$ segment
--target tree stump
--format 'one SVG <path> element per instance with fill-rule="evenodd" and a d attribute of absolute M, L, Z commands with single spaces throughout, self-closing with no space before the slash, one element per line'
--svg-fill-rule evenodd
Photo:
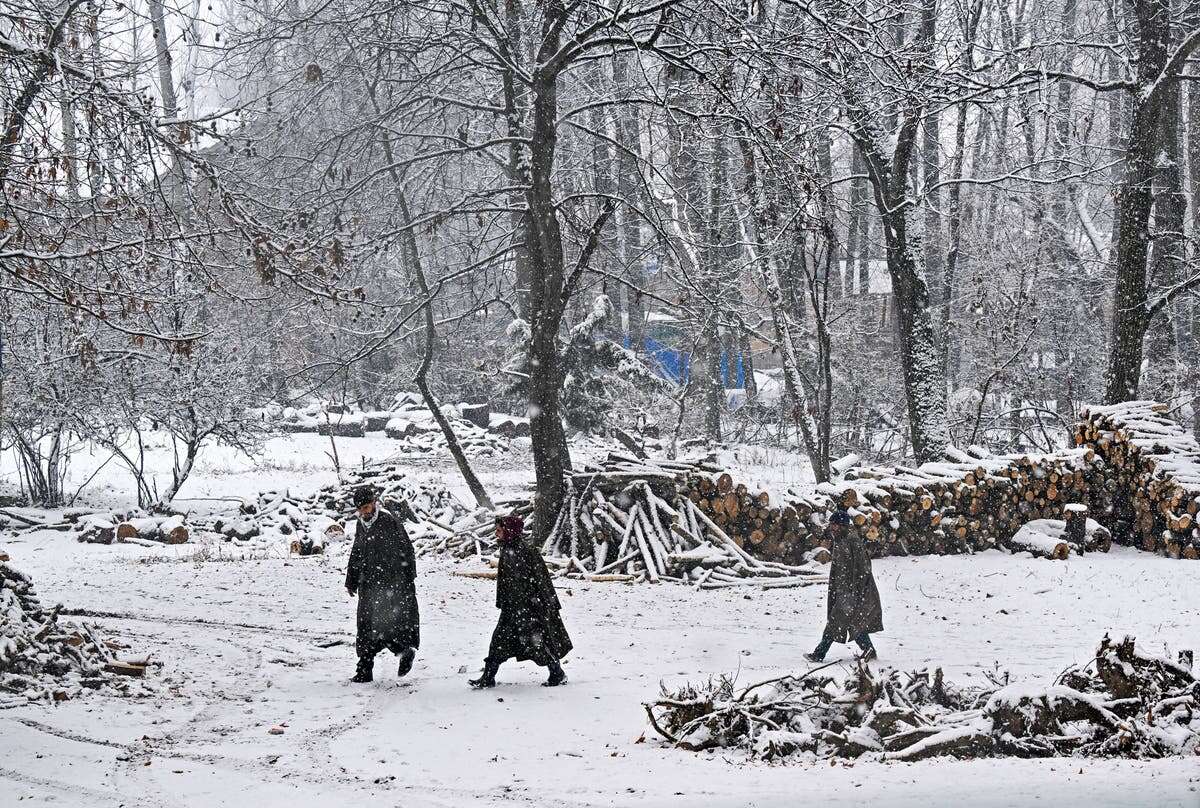
<path fill-rule="evenodd" d="M 1081 553 L 1085 551 L 1087 542 L 1087 523 L 1089 511 L 1088 506 L 1081 504 L 1069 504 L 1064 507 L 1065 535 L 1066 541 L 1075 547 Z"/>

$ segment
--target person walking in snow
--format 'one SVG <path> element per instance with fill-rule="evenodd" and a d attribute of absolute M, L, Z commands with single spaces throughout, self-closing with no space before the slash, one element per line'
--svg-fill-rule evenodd
<path fill-rule="evenodd" d="M 883 631 L 881 602 L 871 568 L 871 561 L 861 537 L 850 529 L 851 519 L 845 510 L 839 509 L 832 514 L 827 530 L 832 542 L 832 562 L 829 577 L 827 608 L 827 622 L 822 638 L 814 651 L 804 655 L 811 662 L 821 662 L 833 643 L 845 643 L 852 639 L 861 648 L 863 660 L 872 660 L 877 655 L 869 634 Z"/>
<path fill-rule="evenodd" d="M 560 604 L 548 571 L 540 554 L 524 540 L 524 522 L 517 516 L 504 516 L 496 519 L 496 533 L 500 554 L 497 577 L 496 604 L 500 611 L 499 620 L 492 636 L 482 675 L 468 683 L 474 688 L 490 688 L 496 685 L 495 676 L 500 665 L 509 659 L 534 662 L 549 669 L 549 679 L 543 684 L 550 687 L 562 685 L 568 680 L 559 662 L 572 650 L 572 643 L 560 615 Z"/>
<path fill-rule="evenodd" d="M 415 585 L 416 569 L 414 548 L 400 520 L 378 503 L 374 490 L 368 485 L 354 490 L 353 500 L 358 516 L 356 532 L 349 560 L 345 585 L 351 597 L 358 595 L 356 652 L 358 657 L 357 670 L 351 682 L 362 683 L 373 681 L 374 657 L 385 648 L 399 656 L 398 676 L 404 677 L 411 670 L 420 639 L 419 614 Z"/>

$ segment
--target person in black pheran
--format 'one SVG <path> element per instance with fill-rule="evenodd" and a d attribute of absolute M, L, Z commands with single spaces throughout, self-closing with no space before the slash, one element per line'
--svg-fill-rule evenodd
<path fill-rule="evenodd" d="M 560 616 L 560 603 L 541 555 L 523 540 L 524 522 L 517 516 L 505 516 L 496 519 L 496 534 L 500 552 L 497 580 L 497 605 L 501 613 L 492 637 L 482 676 L 468 682 L 474 688 L 490 688 L 496 685 L 495 676 L 500 665 L 509 659 L 528 660 L 548 668 L 550 673 L 545 685 L 551 687 L 562 685 L 568 680 L 559 662 L 572 650 L 572 643 Z"/>
<path fill-rule="evenodd" d="M 379 504 L 372 488 L 364 486 L 354 490 L 353 501 L 358 514 L 356 533 L 349 560 L 345 585 L 351 597 L 358 595 L 356 652 L 358 657 L 357 670 L 351 682 L 362 683 L 372 681 L 374 658 L 383 649 L 389 649 L 399 657 L 398 675 L 402 677 L 410 672 L 420 640 L 419 615 L 415 586 L 416 569 L 414 548 L 400 520 Z"/>
<path fill-rule="evenodd" d="M 832 561 L 829 575 L 826 628 L 816 649 L 804 657 L 811 662 L 821 662 L 834 642 L 843 643 L 852 640 L 860 647 L 864 661 L 876 658 L 876 652 L 869 635 L 883 631 L 882 610 L 879 593 L 871 571 L 871 561 L 861 537 L 850 529 L 851 519 L 847 511 L 839 509 L 832 514 L 827 530 L 832 542 Z"/>

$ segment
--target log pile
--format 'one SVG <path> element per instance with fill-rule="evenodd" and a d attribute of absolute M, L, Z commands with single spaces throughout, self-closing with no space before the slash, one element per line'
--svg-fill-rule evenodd
<path fill-rule="evenodd" d="M 1137 651 L 1132 637 L 1116 644 L 1105 637 L 1090 664 L 1066 672 L 1050 685 L 1008 684 L 996 680 L 991 687 L 956 687 L 944 681 L 941 670 L 908 673 L 887 669 L 874 671 L 861 663 L 842 681 L 827 674 L 828 664 L 798 676 L 784 676 L 737 690 L 729 677 L 671 691 L 664 686 L 660 698 L 644 705 L 651 727 L 670 744 L 693 751 L 734 747 L 766 761 L 804 755 L 810 759 L 860 758 L 908 762 L 948 755 L 963 758 L 1002 756 L 1037 757 L 1061 756 L 1151 758 L 1195 755 L 1200 748 L 1200 682 L 1187 664 L 1154 658 Z"/>
<path fill-rule="evenodd" d="M 643 460 L 612 452 L 601 465 L 584 469 L 568 478 L 568 496 L 542 551 L 547 557 L 561 557 L 566 574 L 589 579 L 690 583 L 706 589 L 746 586 L 777 587 L 806 585 L 825 582 L 824 573 L 812 567 L 759 558 L 731 536 L 741 525 L 718 519 L 716 513 L 686 494 L 693 480 L 709 480 L 718 470 L 706 461 Z"/>
<path fill-rule="evenodd" d="M 846 508 L 874 556 L 963 553 L 998 547 L 1060 558 L 1066 552 L 1107 551 L 1114 539 L 1175 558 L 1200 559 L 1200 445 L 1166 415 L 1166 406 L 1152 402 L 1129 402 L 1117 406 L 1084 408 L 1075 436 L 1076 448 L 1043 455 L 992 455 L 985 448 L 948 449 L 945 460 L 913 466 L 855 468 L 857 458 L 848 459 L 844 479 L 807 490 L 788 490 L 777 507 L 766 492 L 751 492 L 725 474 L 688 476 L 684 494 L 742 547 L 762 559 L 796 563 L 829 546 L 823 532 L 829 513 L 838 506 Z M 1054 548 L 1028 546 L 1033 533 L 1054 538 Z"/>
<path fill-rule="evenodd" d="M 1107 490 L 1121 495 L 1112 497 L 1108 526 L 1118 540 L 1176 558 L 1197 559 L 1200 552 L 1200 444 L 1168 417 L 1166 405 L 1148 401 L 1138 401 L 1109 406 L 1084 408 L 1076 430 L 1075 443 L 1093 449 L 1106 465 L 1107 473 L 1104 483 Z"/>
<path fill-rule="evenodd" d="M 395 463 L 369 467 L 349 472 L 345 482 L 326 486 L 307 496 L 296 495 L 288 491 L 272 490 L 259 493 L 254 500 L 243 503 L 236 514 L 214 520 L 207 527 L 229 541 L 243 545 L 287 545 L 294 555 L 322 554 L 328 546 L 351 536 L 355 519 L 352 492 L 361 485 L 372 485 L 383 505 L 406 523 L 406 529 L 419 550 L 425 551 L 479 521 L 481 517 L 446 489 L 414 479 Z"/>
<path fill-rule="evenodd" d="M 1053 558 L 1108 549 L 1112 535 L 1089 513 L 1108 514 L 1115 489 L 1104 484 L 1105 462 L 1088 447 L 1039 456 L 994 456 L 976 446 L 965 452 L 951 450 L 949 459 L 916 467 L 874 467 L 850 469 L 845 480 L 777 497 L 741 484 L 711 462 L 640 459 L 612 451 L 604 462 L 569 477 L 567 500 L 542 552 L 575 575 L 622 575 L 634 580 L 696 582 L 707 588 L 757 582 L 767 575 L 792 578 L 831 558 L 825 529 L 833 509 L 846 508 L 873 556 L 960 553 L 999 548 Z M 461 554 L 490 548 L 491 522 L 481 522 L 472 535 L 459 537 L 455 546 Z"/>
<path fill-rule="evenodd" d="M 1034 520 L 1023 525 L 1009 541 L 1008 546 L 1014 552 L 1027 551 L 1037 557 L 1064 560 L 1073 553 L 1079 555 L 1092 551 L 1108 552 L 1112 542 L 1111 533 L 1099 523 L 1087 518 L 1087 507 L 1082 505 L 1067 505 L 1064 520 L 1042 519 Z"/>
<path fill-rule="evenodd" d="M 127 510 L 97 512 L 86 510 L 69 510 L 51 518 L 32 518 L 19 515 L 20 527 L 9 528 L 14 533 L 45 531 L 57 531 L 66 533 L 80 542 L 99 544 L 127 543 L 153 547 L 165 544 L 184 544 L 192 539 L 192 530 L 184 514 L 150 514 L 143 510 L 135 508 Z"/>
<path fill-rule="evenodd" d="M 188 542 L 191 534 L 184 516 L 179 514 L 151 515 L 139 510 L 121 512 L 89 514 L 82 516 L 72 523 L 72 532 L 77 541 L 87 543 L 111 544 L 115 543 L 130 543 L 151 546 L 158 544 L 183 544 Z"/>
<path fill-rule="evenodd" d="M 865 469 L 855 472 L 850 487 L 822 493 L 856 512 L 854 521 L 865 529 L 866 538 L 877 543 L 879 555 L 963 553 L 1001 547 L 1011 547 L 1011 540 L 1028 521 L 1063 518 L 1066 505 L 1093 502 L 1093 483 L 1102 466 L 1092 451 L 1082 449 L 1037 456 L 1023 455 L 993 456 L 978 448 L 965 452 L 951 451 L 948 460 L 912 468 Z"/>
<path fill-rule="evenodd" d="M 113 693 L 141 692 L 123 677 L 144 678 L 147 660 L 124 659 L 117 656 L 118 644 L 103 638 L 89 624 L 59 621 L 61 607 L 46 608 L 40 603 L 29 577 L 5 563 L 0 563 L 0 709 L 36 702 L 56 702 L 75 698 L 86 690 L 102 690 Z"/>
<path fill-rule="evenodd" d="M 303 497 L 286 490 L 266 490 L 241 503 L 235 512 L 216 515 L 188 514 L 151 515 L 139 510 L 119 512 L 67 512 L 61 524 L 38 523 L 29 529 L 65 529 L 80 542 L 107 544 L 130 543 L 151 547 L 167 544 L 178 544 L 198 539 L 201 543 L 228 542 L 245 549 L 277 552 L 281 547 L 296 556 L 322 555 L 329 546 L 351 537 L 354 520 L 353 491 L 364 483 L 374 486 L 384 506 L 400 517 L 419 551 L 446 550 L 445 542 L 486 521 L 489 529 L 493 521 L 465 505 L 447 489 L 414 479 L 396 464 L 369 467 L 349 472 L 345 482 L 329 485 Z"/>
<path fill-rule="evenodd" d="M 401 416 L 388 421 L 384 433 L 396 442 L 397 453 L 404 455 L 415 455 L 448 454 L 448 445 L 442 432 L 432 421 L 423 423 L 411 421 Z M 474 457 L 496 456 L 509 450 L 511 445 L 507 436 L 502 433 L 480 428 L 464 420 L 453 423 L 455 436 L 466 455 Z"/>
<path fill-rule="evenodd" d="M 565 557 L 579 574 L 606 572 L 631 562 L 625 573 L 652 580 L 680 577 L 694 580 L 694 570 L 667 569 L 672 554 L 679 563 L 700 543 L 708 543 L 735 559 L 747 556 L 763 563 L 796 566 L 829 558 L 825 526 L 833 509 L 846 508 L 873 556 L 966 553 L 998 548 L 1056 559 L 1092 551 L 1107 552 L 1114 538 L 1177 558 L 1200 558 L 1200 446 L 1165 415 L 1165 406 L 1150 402 L 1133 402 L 1112 407 L 1085 408 L 1075 436 L 1076 448 L 1043 455 L 992 455 L 985 448 L 948 449 L 944 460 L 919 466 L 857 467 L 858 458 L 845 459 L 843 480 L 804 490 L 789 490 L 781 497 L 748 488 L 709 463 L 642 460 L 615 453 L 599 468 L 572 476 L 570 497 L 556 524 L 547 554 Z M 673 546 L 682 531 L 683 546 Z"/>
<path fill-rule="evenodd" d="M 690 503 L 688 507 L 697 510 L 730 536 L 740 547 L 758 558 L 787 563 L 803 564 L 809 551 L 818 550 L 818 556 L 823 560 L 827 554 L 821 552 L 820 538 L 823 534 L 823 520 L 811 518 L 817 510 L 812 503 L 797 500 L 780 505 L 773 502 L 771 494 L 765 491 L 752 491 L 746 485 L 736 482 L 728 473 L 710 474 L 691 472 L 684 480 L 682 494 Z"/>
<path fill-rule="evenodd" d="M 1064 521 L 1068 505 L 1098 502 L 1107 507 L 1107 493 L 1094 484 L 1104 465 L 1089 449 L 1079 449 L 1041 456 L 995 456 L 974 447 L 969 453 L 951 450 L 949 459 L 916 467 L 873 467 L 854 469 L 839 483 L 822 484 L 808 490 L 789 490 L 777 506 L 767 492 L 752 492 L 726 474 L 689 474 L 685 480 L 683 494 L 742 547 L 758 558 L 795 564 L 811 558 L 825 559 L 829 543 L 824 534 L 829 514 L 838 507 L 846 508 L 873 556 L 966 553 L 998 547 L 1013 549 L 1012 541 L 1023 525 L 1032 520 L 1051 519 Z M 1105 549 L 1102 536 L 1091 549 Z"/>

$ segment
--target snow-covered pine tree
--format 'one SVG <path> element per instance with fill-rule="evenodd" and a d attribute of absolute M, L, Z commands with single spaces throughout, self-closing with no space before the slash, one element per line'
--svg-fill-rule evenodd
<path fill-rule="evenodd" d="M 596 297 L 587 316 L 570 329 L 566 338 L 559 341 L 559 357 L 564 379 L 561 394 L 562 415 L 568 427 L 575 432 L 589 434 L 606 434 L 614 427 L 628 429 L 657 398 L 668 393 L 668 384 L 641 357 L 605 335 L 604 328 L 613 318 L 614 306 L 608 295 L 601 294 Z M 518 318 L 508 325 L 507 333 L 512 341 L 513 354 L 502 370 L 516 380 L 509 392 L 523 395 L 530 375 L 529 350 L 530 329 L 526 322 Z"/>

